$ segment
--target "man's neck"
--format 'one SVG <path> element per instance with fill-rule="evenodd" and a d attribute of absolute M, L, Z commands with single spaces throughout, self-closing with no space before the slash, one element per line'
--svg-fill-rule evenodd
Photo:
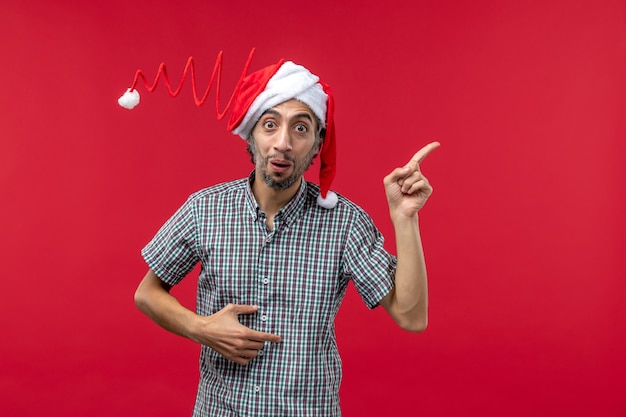
<path fill-rule="evenodd" d="M 259 206 L 267 216 L 269 221 L 273 219 L 277 212 L 289 202 L 297 193 L 301 185 L 302 178 L 291 186 L 290 188 L 283 190 L 277 190 L 269 187 L 260 177 L 256 176 L 253 184 L 252 185 L 252 192 Z"/>

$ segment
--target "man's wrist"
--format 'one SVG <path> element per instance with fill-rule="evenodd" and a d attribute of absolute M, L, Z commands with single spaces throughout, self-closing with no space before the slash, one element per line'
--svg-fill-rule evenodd
<path fill-rule="evenodd" d="M 402 227 L 415 224 L 419 222 L 419 216 L 418 211 L 410 215 L 403 214 L 405 213 L 390 211 L 390 215 L 392 223 L 397 227 Z"/>

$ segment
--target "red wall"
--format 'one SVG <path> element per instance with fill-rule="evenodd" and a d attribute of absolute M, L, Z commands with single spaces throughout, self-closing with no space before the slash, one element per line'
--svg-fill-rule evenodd
<path fill-rule="evenodd" d="M 247 175 L 251 168 L 243 142 L 225 131 L 226 122 L 215 120 L 213 98 L 199 110 L 192 103 L 189 83 L 177 100 L 170 99 L 163 88 L 152 94 L 144 93 L 142 104 L 132 112 L 117 107 L 116 98 L 128 87 L 137 67 L 153 75 L 160 61 L 166 61 L 173 79 L 177 79 L 189 54 L 196 58 L 199 85 L 206 86 L 218 52 L 224 50 L 223 102 L 229 96 L 252 46 L 257 48 L 252 70 L 286 57 L 310 67 L 335 89 L 339 154 L 335 189 L 366 208 L 394 246 L 381 178 L 433 138 L 443 143 L 422 165 L 436 192 L 420 216 L 430 277 L 431 314 L 429 330 L 419 335 L 401 332 L 382 311 L 368 312 L 351 287 L 337 322 L 338 340 L 344 360 L 343 407 L 346 416 L 414 415 L 427 416 L 626 416 L 625 214 L 626 110 L 626 3 L 622 1 L 428 1 L 208 2 L 120 1 L 9 1 L 0 6 L 0 196 L 0 281 L 0 410 L 4 416 L 190 416 L 197 382 L 197 345 L 158 329 L 135 309 L 131 297 L 146 268 L 138 252 L 189 193 L 214 183 Z M 189 307 L 194 305 L 194 277 L 174 291 Z"/>

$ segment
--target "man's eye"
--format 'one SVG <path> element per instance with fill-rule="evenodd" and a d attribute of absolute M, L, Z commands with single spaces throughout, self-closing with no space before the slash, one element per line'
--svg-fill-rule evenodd
<path fill-rule="evenodd" d="M 308 130 L 307 126 L 303 125 L 304 124 L 299 124 L 298 126 L 297 124 L 295 128 L 298 133 L 306 133 Z"/>
<path fill-rule="evenodd" d="M 272 129 L 276 126 L 274 122 L 272 121 L 267 121 L 262 125 L 267 129 Z"/>

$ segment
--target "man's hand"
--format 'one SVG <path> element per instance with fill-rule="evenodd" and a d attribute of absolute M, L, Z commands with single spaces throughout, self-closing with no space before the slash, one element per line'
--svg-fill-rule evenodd
<path fill-rule="evenodd" d="M 224 357 L 241 365 L 245 365 L 258 355 L 266 341 L 276 343 L 281 342 L 280 336 L 253 330 L 241 324 L 238 319 L 238 315 L 256 313 L 259 308 L 255 306 L 230 304 L 211 316 L 199 316 L 200 324 L 192 336 L 192 340 L 210 347 Z"/>
<path fill-rule="evenodd" d="M 384 184 L 390 210 L 392 216 L 401 215 L 407 217 L 413 217 L 423 206 L 433 190 L 427 179 L 420 170 L 419 164 L 425 159 L 427 155 L 435 149 L 440 146 L 440 142 L 432 142 L 420 149 L 404 167 L 394 169 L 391 173 L 384 178 Z"/>

